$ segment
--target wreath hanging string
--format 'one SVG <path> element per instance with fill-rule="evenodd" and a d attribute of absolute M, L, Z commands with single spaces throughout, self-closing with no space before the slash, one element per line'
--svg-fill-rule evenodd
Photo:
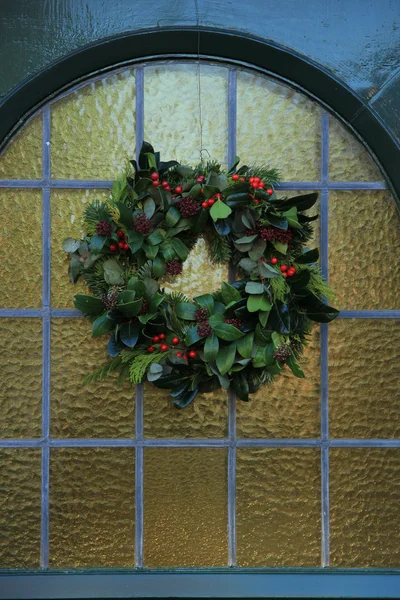
<path fill-rule="evenodd" d="M 272 168 L 239 166 L 239 157 L 227 173 L 215 160 L 194 168 L 173 161 L 163 162 L 150 144 L 144 141 L 138 163 L 131 161 L 134 174 L 122 177 L 114 183 L 110 199 L 104 202 L 94 201 L 87 206 L 83 218 L 84 237 L 79 240 L 67 238 L 62 245 L 70 257 L 69 276 L 73 283 L 83 277 L 91 294 L 77 294 L 74 299 L 75 307 L 91 320 L 93 337 L 107 335 L 109 360 L 84 381 L 96 381 L 113 372 L 135 384 L 148 380 L 158 387 L 170 391 L 175 407 L 182 408 L 190 404 L 198 394 L 220 388 L 232 388 L 238 397 L 245 401 L 264 384 L 270 383 L 286 366 L 298 377 L 305 377 L 297 362 L 309 337 L 312 321 L 326 323 L 336 318 L 339 311 L 325 303 L 332 294 L 317 265 L 319 250 L 306 248 L 313 232 L 311 224 L 319 215 L 310 216 L 306 213 L 317 202 L 318 194 L 314 193 L 288 198 L 278 198 L 274 190 L 279 174 Z M 159 286 L 161 277 L 181 274 L 186 259 L 200 236 L 207 240 L 212 260 L 216 263 L 232 262 L 240 279 L 232 283 L 223 282 L 221 289 L 191 299 L 180 293 L 169 293 Z"/>

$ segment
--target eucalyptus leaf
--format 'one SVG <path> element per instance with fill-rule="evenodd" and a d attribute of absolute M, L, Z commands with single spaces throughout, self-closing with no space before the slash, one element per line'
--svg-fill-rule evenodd
<path fill-rule="evenodd" d="M 104 278 L 106 282 L 110 285 L 123 285 L 124 283 L 123 270 L 115 258 L 110 258 L 103 263 L 104 274 Z"/>
<path fill-rule="evenodd" d="M 256 282 L 250 281 L 246 283 L 245 291 L 249 294 L 263 294 L 265 290 L 264 288 L 264 284 Z"/>
<path fill-rule="evenodd" d="M 255 295 L 250 295 L 247 300 L 247 308 L 249 312 L 265 311 L 269 311 L 272 306 L 266 294 L 257 294 Z"/>
<path fill-rule="evenodd" d="M 71 254 L 77 251 L 79 248 L 81 242 L 73 239 L 72 237 L 68 237 L 70 238 L 66 238 L 63 242 L 63 247 L 64 251 Z"/>
<path fill-rule="evenodd" d="M 218 200 L 213 205 L 210 210 L 210 214 L 213 220 L 216 221 L 219 219 L 224 219 L 229 216 L 232 212 L 232 209 L 226 204 L 220 200 Z"/>

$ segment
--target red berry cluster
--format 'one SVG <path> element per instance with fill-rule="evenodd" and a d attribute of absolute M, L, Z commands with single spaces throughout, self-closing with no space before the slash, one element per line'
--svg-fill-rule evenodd
<path fill-rule="evenodd" d="M 288 243 L 292 238 L 292 232 L 290 229 L 286 230 L 281 229 L 271 226 L 267 226 L 269 227 L 264 227 L 259 230 L 259 234 L 262 240 L 267 242 L 268 241 L 273 242 L 284 243 Z"/>
<path fill-rule="evenodd" d="M 156 187 L 160 186 L 159 176 L 157 172 L 154 172 L 151 174 L 152 184 L 155 188 Z M 168 181 L 165 180 L 161 182 L 161 187 L 166 191 L 170 192 L 171 188 L 168 182 Z"/>
<path fill-rule="evenodd" d="M 196 215 L 200 209 L 200 205 L 192 196 L 188 196 L 180 201 L 177 206 L 179 210 L 184 218 L 189 218 Z"/>
<path fill-rule="evenodd" d="M 182 273 L 183 268 L 182 265 L 182 261 L 181 263 L 178 259 L 174 259 L 166 263 L 166 271 L 168 275 L 176 276 Z"/>
<path fill-rule="evenodd" d="M 96 224 L 95 228 L 97 235 L 104 236 L 110 236 L 110 235 L 112 231 L 112 224 L 104 220 L 102 220 Z"/>
<path fill-rule="evenodd" d="M 284 277 L 291 277 L 295 275 L 297 271 L 297 269 L 293 266 L 289 266 L 289 268 L 286 264 L 282 264 L 280 267 L 281 272 Z"/>
<path fill-rule="evenodd" d="M 110 251 L 115 252 L 119 249 L 122 250 L 129 250 L 129 246 L 126 240 L 127 238 L 126 234 L 120 230 L 117 230 L 117 235 L 120 240 L 118 243 L 118 245 L 114 243 L 110 245 Z"/>
<path fill-rule="evenodd" d="M 140 213 L 142 214 L 137 215 L 134 220 L 134 228 L 137 232 L 142 234 L 144 235 L 148 234 L 151 230 L 152 226 L 151 222 L 148 218 L 144 213 Z"/>
<path fill-rule="evenodd" d="M 202 202 L 201 206 L 204 208 L 209 208 L 214 205 L 216 201 L 222 199 L 223 197 L 224 196 L 220 193 L 215 193 L 214 196 Z"/>
<path fill-rule="evenodd" d="M 188 361 L 189 357 L 191 358 L 195 358 L 197 355 L 196 351 L 192 350 L 188 352 L 188 356 L 184 353 L 178 352 L 177 351 L 176 356 L 182 358 L 187 361 Z"/>
<path fill-rule="evenodd" d="M 205 179 L 205 176 L 203 175 L 201 175 L 197 177 L 196 180 L 197 183 L 204 183 Z"/>
<path fill-rule="evenodd" d="M 230 324 L 234 326 L 239 329 L 243 324 L 244 323 L 240 320 L 235 318 L 231 318 L 229 319 L 225 319 L 225 323 L 228 324 Z"/>
<path fill-rule="evenodd" d="M 164 352 L 168 350 L 168 346 L 164 341 L 166 336 L 164 332 L 161 332 L 161 333 L 152 337 L 152 340 L 153 344 L 159 344 L 159 347 L 160 351 Z M 149 353 L 153 353 L 156 349 L 156 347 L 152 345 L 151 345 L 146 348 Z M 174 337 L 172 341 L 174 344 L 174 339 L 178 341 L 175 343 L 179 343 L 179 339 Z"/>

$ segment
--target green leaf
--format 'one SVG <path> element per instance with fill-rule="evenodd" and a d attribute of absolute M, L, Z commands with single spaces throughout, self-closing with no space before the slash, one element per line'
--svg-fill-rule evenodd
<path fill-rule="evenodd" d="M 193 298 L 194 302 L 196 302 L 199 306 L 207 311 L 209 315 L 212 315 L 214 310 L 214 299 L 212 295 L 210 294 L 205 294 L 203 295 L 197 296 Z"/>
<path fill-rule="evenodd" d="M 296 196 L 284 201 L 283 205 L 286 209 L 292 206 L 296 206 L 297 211 L 302 211 L 310 209 L 316 202 L 318 198 L 318 193 L 313 192 L 308 194 Z"/>
<path fill-rule="evenodd" d="M 288 247 L 288 244 L 286 243 L 273 242 L 273 245 L 276 250 L 281 253 L 285 255 L 286 255 Z"/>
<path fill-rule="evenodd" d="M 113 322 L 108 318 L 108 314 L 107 312 L 102 315 L 96 318 L 97 319 L 93 322 L 92 329 L 92 333 L 93 337 L 97 337 L 102 335 L 110 331 L 113 327 Z"/>
<path fill-rule="evenodd" d="M 187 331 L 185 338 L 185 343 L 188 347 L 196 343 L 202 339 L 202 337 L 198 334 L 197 330 L 197 326 L 194 326 Z"/>
<path fill-rule="evenodd" d="M 239 238 L 235 241 L 235 243 L 240 245 L 243 244 L 247 244 L 253 242 L 257 237 L 257 235 L 252 235 L 250 236 L 246 236 Z"/>
<path fill-rule="evenodd" d="M 319 257 L 319 251 L 317 248 L 307 252 L 296 258 L 296 263 L 301 264 L 312 264 L 318 261 Z"/>
<path fill-rule="evenodd" d="M 127 205 L 121 202 L 116 202 L 115 205 L 117 207 L 120 214 L 119 222 L 123 225 L 128 229 L 132 228 L 133 220 L 133 214 L 131 210 L 127 207 Z"/>
<path fill-rule="evenodd" d="M 187 247 L 181 240 L 177 238 L 173 238 L 171 241 L 172 246 L 174 249 L 179 258 L 183 261 L 185 261 L 189 253 L 189 249 Z"/>
<path fill-rule="evenodd" d="M 176 305 L 175 310 L 176 316 L 179 318 L 187 320 L 193 320 L 195 319 L 194 315 L 197 309 L 196 305 L 192 303 L 188 303 L 184 302 L 186 303 L 180 303 Z"/>
<path fill-rule="evenodd" d="M 232 366 L 235 358 L 236 352 L 236 343 L 234 342 L 229 345 L 230 346 L 225 346 L 220 348 L 216 359 L 216 364 L 222 376 L 228 373 Z"/>
<path fill-rule="evenodd" d="M 142 307 L 143 301 L 142 299 L 137 299 L 139 300 L 136 300 L 124 303 L 118 303 L 117 306 L 118 310 L 125 315 L 125 316 L 130 318 L 138 315 Z"/>
<path fill-rule="evenodd" d="M 305 310 L 307 317 L 313 321 L 323 323 L 327 323 L 335 319 L 338 315 L 340 311 L 336 309 L 325 304 L 312 294 L 310 294 L 305 297 L 298 299 L 298 304 L 301 309 Z"/>
<path fill-rule="evenodd" d="M 280 276 L 280 271 L 278 271 L 266 263 L 260 262 L 258 264 L 258 270 L 259 274 L 263 276 L 264 278 L 268 278 L 271 279 Z"/>
<path fill-rule="evenodd" d="M 258 348 L 256 353 L 253 359 L 253 367 L 258 368 L 272 365 L 274 361 L 273 357 L 274 349 L 273 344 L 269 344 Z"/>
<path fill-rule="evenodd" d="M 287 361 L 286 363 L 289 367 L 295 376 L 301 378 L 305 378 L 304 372 L 300 369 L 294 357 L 292 355 Z"/>
<path fill-rule="evenodd" d="M 158 306 L 162 303 L 164 299 L 164 295 L 159 293 L 155 293 L 157 294 L 152 295 L 149 304 L 149 312 L 154 313 L 157 311 Z"/>
<path fill-rule="evenodd" d="M 151 382 L 155 381 L 161 377 L 163 372 L 163 368 L 160 364 L 156 363 L 152 363 L 147 373 L 147 378 L 149 382 Z"/>
<path fill-rule="evenodd" d="M 175 407 L 181 409 L 187 407 L 196 397 L 199 392 L 199 391 L 198 387 L 194 390 L 189 390 L 174 398 L 173 402 Z"/>
<path fill-rule="evenodd" d="M 216 325 L 213 329 L 215 334 L 221 339 L 228 341 L 234 341 L 244 336 L 244 333 L 237 328 L 230 324 L 225 323 L 221 323 Z"/>
<path fill-rule="evenodd" d="M 77 310 L 81 311 L 84 315 L 96 315 L 101 314 L 104 310 L 104 305 L 101 299 L 97 298 L 93 296 L 82 294 L 77 294 L 74 298 L 74 304 Z"/>
<path fill-rule="evenodd" d="M 128 347 L 133 348 L 138 340 L 140 330 L 137 324 L 130 321 L 121 324 L 120 329 L 120 337 L 122 342 Z"/>
<path fill-rule="evenodd" d="M 264 289 L 264 285 L 261 283 L 249 281 L 246 285 L 245 290 L 248 294 L 263 294 L 265 290 Z"/>
<path fill-rule="evenodd" d="M 147 259 L 153 260 L 157 255 L 161 246 L 157 245 L 150 246 L 145 243 L 144 243 L 142 247 L 142 248 L 145 253 Z"/>
<path fill-rule="evenodd" d="M 254 339 L 254 332 L 250 332 L 247 334 L 242 338 L 237 341 L 237 349 L 240 355 L 244 358 L 250 358 L 252 354 L 252 351 Z"/>
<path fill-rule="evenodd" d="M 207 337 L 205 342 L 204 349 L 204 357 L 207 362 L 214 362 L 218 354 L 219 348 L 219 341 L 217 336 L 213 333 L 212 335 Z"/>
<path fill-rule="evenodd" d="M 219 324 L 224 323 L 224 316 L 221 314 L 214 314 L 209 317 L 209 323 L 212 328 Z"/>
<path fill-rule="evenodd" d="M 175 207 L 171 207 L 166 214 L 165 218 L 166 224 L 169 228 L 174 227 L 181 217 L 181 214 L 179 210 Z"/>
<path fill-rule="evenodd" d="M 246 375 L 240 372 L 234 374 L 232 378 L 232 387 L 235 393 L 238 398 L 244 401 L 248 401 L 249 387 L 248 381 Z"/>
<path fill-rule="evenodd" d="M 156 206 L 154 201 L 153 198 L 149 197 L 144 201 L 143 205 L 143 209 L 144 213 L 148 219 L 152 219 L 151 218 L 154 214 Z"/>
<path fill-rule="evenodd" d="M 269 301 L 267 294 L 258 294 L 256 295 L 252 295 L 248 297 L 247 302 L 247 309 L 249 312 L 266 311 L 271 310 L 272 306 Z"/>
<path fill-rule="evenodd" d="M 79 259 L 76 255 L 72 255 L 71 258 L 68 269 L 68 273 L 71 283 L 76 283 L 82 271 L 82 264 Z"/>
<path fill-rule="evenodd" d="M 271 311 L 259 311 L 259 318 L 260 324 L 264 327 L 266 326 L 270 312 Z"/>
<path fill-rule="evenodd" d="M 106 282 L 110 285 L 123 285 L 124 283 L 123 270 L 119 264 L 116 259 L 111 258 L 107 260 L 103 263 L 104 274 L 104 278 Z"/>
<path fill-rule="evenodd" d="M 160 247 L 162 253 L 166 261 L 168 262 L 176 258 L 176 254 L 175 251 L 172 246 L 171 242 L 163 242 Z"/>
<path fill-rule="evenodd" d="M 107 238 L 106 236 L 93 236 L 90 241 L 90 250 L 94 253 L 100 253 L 103 248 Z"/>
<path fill-rule="evenodd" d="M 78 250 L 80 245 L 80 241 L 77 241 L 70 237 L 66 238 L 63 242 L 63 248 L 65 252 L 69 253 L 73 253 Z"/>
<path fill-rule="evenodd" d="M 261 239 L 262 238 L 258 238 L 254 243 L 251 250 L 249 252 L 249 257 L 254 260 L 256 260 L 260 259 L 263 255 L 265 251 L 266 247 L 266 242 Z"/>
<path fill-rule="evenodd" d="M 127 233 L 127 242 L 129 246 L 132 253 L 134 254 L 141 248 L 143 244 L 144 238 L 142 234 L 137 232 L 134 230 L 128 230 Z"/>
<path fill-rule="evenodd" d="M 274 331 L 271 336 L 275 348 L 277 348 L 284 344 L 285 343 L 285 339 L 282 335 L 277 332 Z"/>
<path fill-rule="evenodd" d="M 143 154 L 147 157 L 148 165 L 149 169 L 153 169 L 157 170 L 157 168 L 156 159 L 154 153 L 148 152 L 144 153 Z"/>
<path fill-rule="evenodd" d="M 225 304 L 227 305 L 231 303 L 232 302 L 236 302 L 240 300 L 241 300 L 241 295 L 239 291 L 235 288 L 229 284 L 225 282 L 223 282 L 221 288 L 221 292 L 222 298 Z"/>
<path fill-rule="evenodd" d="M 158 229 L 154 231 L 154 232 L 147 236 L 146 241 L 150 246 L 154 246 L 159 244 L 163 242 L 165 235 L 165 234 L 164 230 Z"/>
<path fill-rule="evenodd" d="M 154 276 L 158 278 L 162 277 L 165 273 L 166 268 L 165 267 L 165 262 L 164 258 L 158 256 L 154 259 L 152 268 Z"/>
<path fill-rule="evenodd" d="M 212 206 L 210 210 L 210 214 L 213 220 L 216 221 L 219 219 L 223 219 L 227 217 L 232 213 L 232 209 L 226 204 L 220 200 L 216 200 L 218 201 Z"/>
<path fill-rule="evenodd" d="M 146 299 L 150 301 L 152 297 L 159 289 L 159 284 L 153 279 L 146 277 L 143 281 L 143 283 L 145 287 L 145 293 L 143 294 L 146 298 Z"/>
<path fill-rule="evenodd" d="M 303 290 L 305 290 L 310 280 L 310 272 L 306 269 L 299 272 L 294 276 L 288 278 L 288 282 L 289 282 L 292 289 L 295 293 L 299 293 Z"/>
<path fill-rule="evenodd" d="M 253 260 L 249 258 L 244 258 L 240 260 L 239 265 L 244 270 L 247 272 L 251 273 L 257 265 L 257 263 Z"/>

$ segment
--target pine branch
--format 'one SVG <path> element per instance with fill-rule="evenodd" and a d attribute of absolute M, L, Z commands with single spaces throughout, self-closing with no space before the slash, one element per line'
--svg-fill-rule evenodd
<path fill-rule="evenodd" d="M 108 284 L 104 281 L 104 271 L 103 264 L 104 260 L 99 259 L 90 269 L 84 270 L 82 272 L 82 276 L 91 292 L 96 296 L 100 297 L 106 292 L 108 288 Z"/>
<path fill-rule="evenodd" d="M 121 356 L 116 356 L 118 357 L 113 358 L 105 364 L 97 369 L 92 373 L 86 376 L 81 384 L 84 385 L 93 382 L 97 382 L 102 380 L 109 375 L 118 369 L 122 365 Z"/>
<path fill-rule="evenodd" d="M 161 352 L 163 353 L 142 354 L 136 357 L 130 365 L 130 379 L 132 383 L 138 384 L 142 382 L 146 372 L 149 366 L 154 363 L 159 363 L 164 358 L 168 355 L 168 352 Z"/>
<path fill-rule="evenodd" d="M 189 302 L 189 298 L 184 294 L 180 292 L 164 292 L 165 301 L 171 306 L 175 306 L 180 303 Z"/>
<path fill-rule="evenodd" d="M 152 276 L 152 268 L 153 264 L 152 260 L 149 260 L 141 266 L 135 274 L 140 280 L 153 277 Z"/>
<path fill-rule="evenodd" d="M 99 221 L 106 220 L 106 221 L 110 219 L 110 213 L 106 203 L 95 200 L 87 205 L 84 211 L 83 219 L 88 235 L 95 235 L 95 226 Z"/>
<path fill-rule="evenodd" d="M 209 240 L 209 253 L 211 261 L 216 264 L 219 264 L 230 261 L 232 257 L 231 247 L 227 237 L 220 236 L 217 232 L 213 232 Z"/>

